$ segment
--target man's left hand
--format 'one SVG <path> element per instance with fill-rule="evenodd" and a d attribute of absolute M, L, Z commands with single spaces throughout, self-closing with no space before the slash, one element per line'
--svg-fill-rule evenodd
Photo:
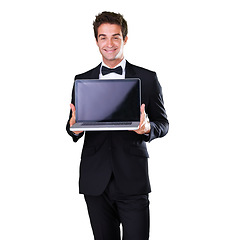
<path fill-rule="evenodd" d="M 150 133 L 150 123 L 145 112 L 145 104 L 142 104 L 141 107 L 141 115 L 140 120 L 139 129 L 138 129 L 134 131 L 138 134 L 146 134 Z"/>

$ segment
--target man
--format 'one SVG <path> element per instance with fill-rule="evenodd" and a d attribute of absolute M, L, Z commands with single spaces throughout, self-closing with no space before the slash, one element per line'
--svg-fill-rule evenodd
<path fill-rule="evenodd" d="M 84 144 L 81 157 L 79 188 L 80 193 L 84 194 L 85 199 L 95 240 L 120 240 L 120 224 L 122 224 L 123 230 L 123 239 L 128 240 L 145 240 L 149 239 L 149 204 L 148 195 L 151 190 L 148 175 L 148 155 L 146 144 L 156 138 L 165 136 L 168 131 L 168 122 L 166 113 L 164 108 L 161 87 L 157 78 L 156 73 L 133 65 L 128 62 L 124 59 L 123 50 L 128 39 L 127 34 L 127 23 L 122 15 L 109 12 L 103 12 L 97 16 L 93 24 L 96 42 L 103 59 L 102 63 L 93 69 L 82 74 L 76 76 L 75 79 L 99 79 L 141 78 L 142 99 L 140 125 L 138 130 L 134 131 L 92 131 L 85 132 Z M 84 132 L 71 132 L 70 128 L 75 122 L 74 90 L 73 89 L 71 108 L 69 119 L 67 126 L 67 131 L 75 142 L 84 135 Z M 101 73 L 104 67 L 115 69 L 120 67 L 121 72 Z"/>

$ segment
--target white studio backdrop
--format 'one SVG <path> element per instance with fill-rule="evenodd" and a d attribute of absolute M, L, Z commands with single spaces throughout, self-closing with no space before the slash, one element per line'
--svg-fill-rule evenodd
<path fill-rule="evenodd" d="M 12 1 L 0 2 L 1 37 L 0 41 L 1 81 L 0 93 L 1 115 L 0 204 L 0 238 L 6 240 L 21 239 L 30 240 L 55 239 L 62 240 L 93 239 L 84 199 L 78 192 L 78 180 L 80 156 L 83 139 L 74 145 L 65 130 L 74 76 L 96 66 L 101 60 L 93 34 L 92 25 L 95 15 L 105 10 L 122 13 L 128 22 L 129 28 L 129 39 L 125 49 L 125 58 L 132 63 L 156 71 L 163 89 L 165 104 L 170 124 L 170 131 L 166 137 L 155 140 L 148 145 L 150 155 L 149 167 L 152 190 L 150 195 L 151 207 L 151 239 L 174 240 L 178 239 L 191 240 L 229 240 L 239 240 L 240 211 L 239 174 L 240 167 L 239 140 L 239 95 L 240 37 L 239 28 L 240 16 L 237 1 L 186 1 L 124 1 L 119 2 L 105 1 L 44 1 Z"/>

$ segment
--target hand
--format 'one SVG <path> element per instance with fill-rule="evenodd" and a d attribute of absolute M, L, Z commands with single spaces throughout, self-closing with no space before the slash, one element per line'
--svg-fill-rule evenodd
<path fill-rule="evenodd" d="M 72 116 L 69 122 L 70 126 L 70 127 L 74 125 L 76 122 L 76 110 L 74 105 L 72 104 L 70 104 L 70 107 L 72 111 Z M 84 131 L 74 131 L 75 134 L 79 134 L 83 132 Z"/>
<path fill-rule="evenodd" d="M 151 130 L 150 124 L 145 112 L 145 104 L 142 104 L 141 107 L 141 113 L 140 120 L 139 129 L 138 129 L 134 131 L 138 134 L 146 134 L 150 133 L 150 128 Z"/>

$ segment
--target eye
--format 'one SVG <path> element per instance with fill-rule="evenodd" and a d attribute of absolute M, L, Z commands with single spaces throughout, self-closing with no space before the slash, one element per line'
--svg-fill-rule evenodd
<path fill-rule="evenodd" d="M 98 39 L 101 40 L 101 41 L 106 39 L 106 36 L 100 35 Z"/>

